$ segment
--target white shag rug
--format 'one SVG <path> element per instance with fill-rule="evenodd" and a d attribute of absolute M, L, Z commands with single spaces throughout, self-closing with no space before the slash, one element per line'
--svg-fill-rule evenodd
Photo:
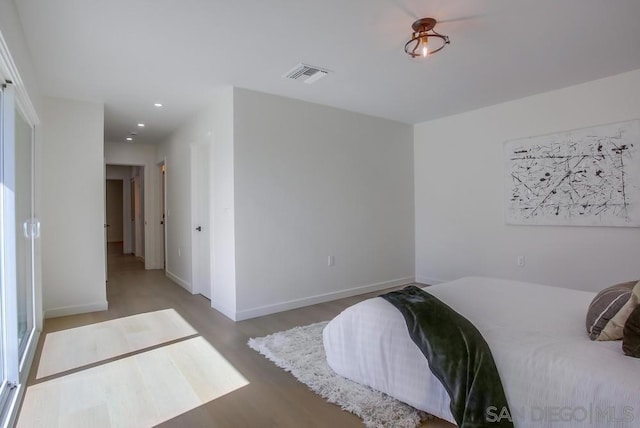
<path fill-rule="evenodd" d="M 326 360 L 322 337 L 322 332 L 328 321 L 304 326 L 258 338 L 250 338 L 248 345 L 281 368 L 291 373 L 299 380 L 320 396 L 361 418 L 366 427 L 377 428 L 389 427 L 400 428 L 414 428 L 420 425 L 422 420 L 432 418 L 431 416 L 380 392 L 337 375 L 329 366 Z"/>

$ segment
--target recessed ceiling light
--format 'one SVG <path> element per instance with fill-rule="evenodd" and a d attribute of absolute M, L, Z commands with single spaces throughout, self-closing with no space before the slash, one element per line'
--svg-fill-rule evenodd
<path fill-rule="evenodd" d="M 128 141 L 132 141 L 134 139 L 131 137 L 126 137 L 127 142 Z"/>
<path fill-rule="evenodd" d="M 143 123 L 138 123 L 137 127 L 138 126 L 139 127 L 143 127 L 146 125 Z"/>
<path fill-rule="evenodd" d="M 157 107 L 161 107 L 164 105 L 160 103 L 155 103 L 154 106 Z"/>

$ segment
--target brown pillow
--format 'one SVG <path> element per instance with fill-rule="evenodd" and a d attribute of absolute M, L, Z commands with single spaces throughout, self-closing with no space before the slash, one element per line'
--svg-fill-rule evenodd
<path fill-rule="evenodd" d="M 637 306 L 627 320 L 623 330 L 623 343 L 622 348 L 624 353 L 629 356 L 640 358 L 640 306 Z"/>
<path fill-rule="evenodd" d="M 603 290 L 596 295 L 589 307 L 586 319 L 586 323 L 587 331 L 591 340 L 597 340 L 601 341 L 622 339 L 624 326 L 627 319 L 631 313 L 640 303 L 640 281 L 633 281 L 614 285 Z"/>

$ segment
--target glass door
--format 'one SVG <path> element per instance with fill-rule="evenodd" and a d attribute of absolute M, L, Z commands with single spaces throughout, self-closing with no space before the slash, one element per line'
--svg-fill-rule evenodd
<path fill-rule="evenodd" d="M 18 349 L 16 340 L 16 299 L 14 254 L 15 250 L 13 213 L 15 188 L 13 180 L 14 158 L 13 148 L 14 132 L 14 106 L 13 89 L 1 83 L 0 90 L 0 293 L 0 326 L 2 330 L 0 334 L 2 339 L 0 353 L 2 360 L 0 364 L 2 375 L 2 383 L 0 387 L 0 412 L 9 405 L 18 381 Z"/>
<path fill-rule="evenodd" d="M 34 217 L 34 185 L 33 181 L 34 159 L 33 153 L 34 141 L 34 128 L 17 107 L 13 87 L 8 84 L 0 84 L 0 424 L 7 424 L 7 415 L 15 413 L 16 400 L 28 374 L 27 356 L 32 355 L 35 343 L 34 256 L 34 240 L 38 234 L 38 224 Z"/>
<path fill-rule="evenodd" d="M 33 241 L 37 233 L 37 224 L 33 219 L 33 129 L 22 116 L 20 112 L 16 110 L 15 115 L 15 208 L 16 264 L 17 308 L 17 326 L 19 355 L 21 366 L 24 359 L 26 349 L 34 329 L 34 300 Z"/>

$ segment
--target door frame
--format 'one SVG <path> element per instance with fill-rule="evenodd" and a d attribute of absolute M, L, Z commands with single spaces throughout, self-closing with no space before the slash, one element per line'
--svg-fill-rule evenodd
<path fill-rule="evenodd" d="M 167 269 L 167 227 L 168 216 L 166 215 L 167 211 L 167 176 L 166 157 L 164 157 L 162 161 L 157 164 L 160 176 L 159 183 L 160 189 L 159 187 L 160 200 L 158 205 L 160 209 L 160 230 L 162 250 L 160 253 L 162 258 L 160 261 L 162 266 L 162 270 L 166 273 Z"/>
<path fill-rule="evenodd" d="M 157 215 L 157 208 L 153 195 L 156 195 L 156 187 L 154 175 L 155 171 L 152 164 L 134 161 L 130 162 L 118 160 L 116 161 L 110 161 L 105 159 L 105 166 L 141 167 L 142 186 L 140 188 L 143 196 L 139 202 L 143 217 L 139 220 L 143 231 L 142 236 L 142 244 L 144 247 L 144 259 L 145 269 L 158 269 L 156 260 L 158 251 L 156 248 L 159 241 L 159 233 L 155 227 L 155 219 Z M 134 245 L 135 234 L 133 230 L 131 232 L 131 253 L 135 254 L 135 243 Z M 129 181 L 126 181 L 124 185 L 129 186 L 130 199 L 133 196 L 131 189 L 132 176 Z M 127 213 L 128 223 L 122 227 L 132 228 L 130 213 Z M 131 203 L 129 208 L 134 207 Z M 105 246 L 106 244 L 106 233 L 105 235 Z M 106 172 L 105 174 L 105 183 L 106 181 Z"/>

